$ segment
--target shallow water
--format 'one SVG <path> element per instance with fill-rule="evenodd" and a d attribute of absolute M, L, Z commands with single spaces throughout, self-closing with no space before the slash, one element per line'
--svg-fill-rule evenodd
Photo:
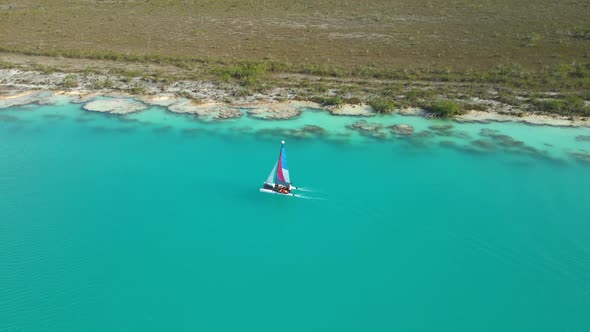
<path fill-rule="evenodd" d="M 535 127 L 512 123 L 464 124 L 398 116 L 365 119 L 387 125 L 399 123 L 413 124 L 417 132 L 436 132 L 427 137 L 401 138 L 387 133 L 385 140 L 368 137 L 346 127 L 360 119 L 334 116 L 310 110 L 290 121 L 265 121 L 246 118 L 210 123 L 156 108 L 123 117 L 83 112 L 78 104 L 56 106 L 30 106 L 0 111 L 0 331 L 410 331 L 590 331 L 590 208 L 590 165 L 571 156 L 590 151 L 590 142 L 575 140 L 576 135 L 590 135 L 590 129 Z M 261 194 L 257 189 L 274 164 L 281 138 L 287 140 L 292 178 L 307 199 Z M 483 128 L 494 130 L 534 149 L 503 145 L 480 132 Z M 298 129 L 310 124 L 320 125 L 326 132 L 304 138 Z M 454 126 L 448 134 L 427 128 L 433 124 Z M 475 139 L 493 143 L 493 147 L 473 149 Z"/>

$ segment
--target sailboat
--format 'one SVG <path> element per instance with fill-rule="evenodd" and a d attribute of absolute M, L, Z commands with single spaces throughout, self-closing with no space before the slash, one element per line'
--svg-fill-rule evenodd
<path fill-rule="evenodd" d="M 289 174 L 286 151 L 285 145 L 285 141 L 281 141 L 281 148 L 280 152 L 279 157 L 267 179 L 264 183 L 260 189 L 260 193 L 261 192 L 284 195 L 289 196 L 293 196 L 293 193 L 290 192 L 298 188 L 292 185 Z"/>

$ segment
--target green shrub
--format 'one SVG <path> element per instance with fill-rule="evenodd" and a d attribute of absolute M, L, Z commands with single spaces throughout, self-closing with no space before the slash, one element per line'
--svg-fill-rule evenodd
<path fill-rule="evenodd" d="M 94 83 L 92 86 L 93 89 L 110 89 L 114 88 L 114 83 L 108 78 L 104 79 L 106 80 L 98 81 L 94 82 Z"/>
<path fill-rule="evenodd" d="M 134 95 L 141 95 L 145 94 L 145 87 L 140 84 L 133 86 L 126 90 L 131 94 Z"/>
<path fill-rule="evenodd" d="M 410 104 L 415 104 L 420 100 L 427 99 L 433 97 L 435 94 L 434 90 L 420 89 L 409 90 L 405 95 L 405 101 Z"/>
<path fill-rule="evenodd" d="M 321 82 L 319 82 L 312 85 L 312 89 L 315 93 L 316 92 L 322 93 L 328 91 L 328 88 L 326 84 Z"/>
<path fill-rule="evenodd" d="M 396 107 L 397 106 L 395 102 L 381 98 L 377 98 L 370 101 L 369 104 L 373 109 L 375 112 L 380 113 L 391 113 Z"/>
<path fill-rule="evenodd" d="M 488 111 L 489 107 L 487 105 L 480 103 L 473 103 L 467 102 L 463 102 L 459 104 L 460 110 L 461 111 L 468 111 L 472 110 L 481 111 Z"/>
<path fill-rule="evenodd" d="M 347 104 L 351 104 L 354 105 L 362 104 L 363 102 L 362 100 L 357 97 L 353 97 L 346 99 L 343 101 Z"/>
<path fill-rule="evenodd" d="M 75 88 L 79 86 L 79 82 L 77 78 L 73 75 L 67 75 L 64 79 L 62 83 L 62 86 L 66 88 Z"/>
<path fill-rule="evenodd" d="M 460 110 L 459 105 L 452 101 L 448 100 L 439 100 L 441 101 L 436 101 L 429 104 L 423 106 L 424 109 L 428 111 L 436 114 L 441 117 L 451 117 L 459 114 Z"/>
<path fill-rule="evenodd" d="M 342 105 L 344 101 L 341 97 L 333 96 L 335 97 L 316 97 L 312 98 L 312 101 L 316 102 L 322 105 L 323 106 L 338 106 Z"/>

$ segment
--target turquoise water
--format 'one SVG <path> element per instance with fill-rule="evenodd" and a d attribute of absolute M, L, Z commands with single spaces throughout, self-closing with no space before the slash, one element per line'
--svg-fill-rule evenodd
<path fill-rule="evenodd" d="M 0 111 L 0 331 L 590 331 L 590 165 L 571 157 L 572 153 L 590 151 L 590 142 L 576 141 L 575 136 L 590 135 L 590 129 L 534 127 L 511 123 L 463 124 L 400 116 L 366 119 L 370 122 L 413 124 L 418 134 L 433 124 L 454 124 L 453 134 L 437 134 L 422 138 L 372 138 L 345 127 L 359 120 L 310 111 L 291 121 L 265 121 L 246 118 L 210 124 L 155 108 L 125 117 L 86 113 L 75 103 L 52 106 L 30 106 Z M 298 199 L 258 193 L 258 188 L 274 164 L 281 138 L 287 139 L 292 179 L 305 190 Z M 484 127 L 523 141 L 529 150 L 497 147 L 488 151 L 474 150 L 469 142 L 480 139 Z M 318 137 L 300 138 L 296 130 L 306 124 L 317 124 L 328 130 Z"/>

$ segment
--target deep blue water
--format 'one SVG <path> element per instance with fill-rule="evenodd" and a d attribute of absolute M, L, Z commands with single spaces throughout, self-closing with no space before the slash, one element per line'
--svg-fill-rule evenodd
<path fill-rule="evenodd" d="M 464 135 L 416 140 L 399 138 L 375 139 L 362 137 L 344 126 L 358 120 L 311 112 L 296 120 L 279 122 L 244 119 L 208 124 L 157 109 L 122 117 L 85 113 L 77 104 L 34 106 L 0 111 L 0 331 L 590 331 L 590 166 L 571 157 L 572 151 L 590 151 L 590 142 L 576 142 L 575 136 L 589 133 L 589 129 L 531 127 L 519 124 L 454 124 L 454 129 Z M 294 184 L 308 189 L 297 199 L 259 193 L 258 188 L 272 167 L 285 134 Z M 498 149 L 485 153 L 462 148 L 480 137 L 481 128 L 497 130 L 539 149 L 546 146 L 546 154 Z M 314 123 L 329 129 L 322 137 L 298 139 L 284 129 Z M 369 121 L 409 123 L 422 130 L 433 123 L 425 119 L 397 117 Z M 261 128 L 284 128 L 282 133 L 259 132 Z M 463 145 L 441 146 L 439 141 L 449 139 Z"/>

